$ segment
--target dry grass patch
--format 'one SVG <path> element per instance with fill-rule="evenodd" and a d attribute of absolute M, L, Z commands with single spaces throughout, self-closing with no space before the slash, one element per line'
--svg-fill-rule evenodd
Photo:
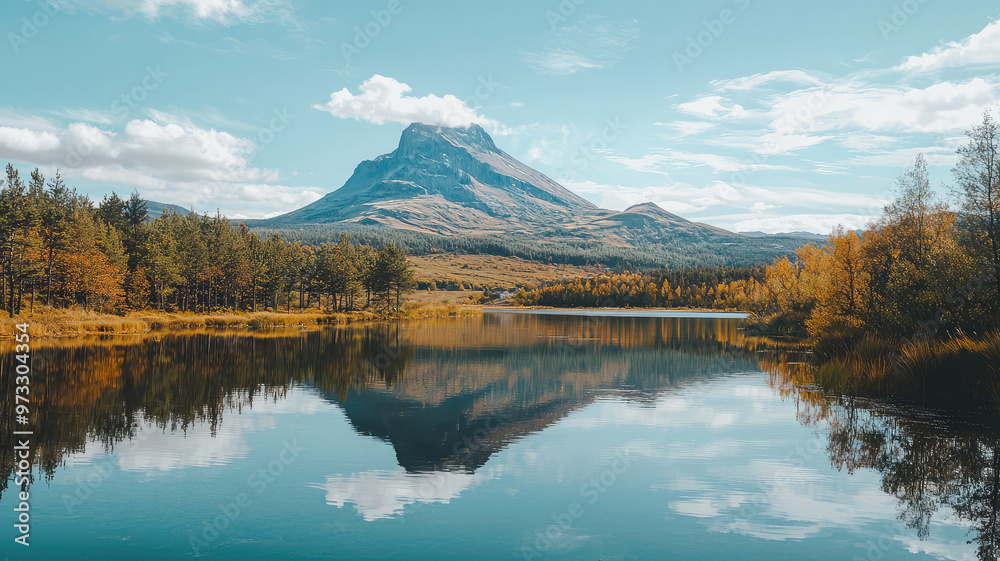
<path fill-rule="evenodd" d="M 317 328 L 324 325 L 338 325 L 359 322 L 384 321 L 475 315 L 481 313 L 476 310 L 453 305 L 421 305 L 408 303 L 403 306 L 403 311 L 392 313 L 376 313 L 368 311 L 356 311 L 336 313 L 326 313 L 315 309 L 299 313 L 265 312 L 250 313 L 220 312 L 211 314 L 171 313 L 152 311 L 133 312 L 123 316 L 104 314 L 78 309 L 44 309 L 38 312 L 15 317 L 0 317 L 0 337 L 12 337 L 18 333 L 17 324 L 29 323 L 28 333 L 34 337 L 53 337 L 78 336 L 94 334 L 137 334 L 159 331 L 175 331 L 197 329 L 250 329 L 259 330 L 297 327 L 302 328 Z"/>

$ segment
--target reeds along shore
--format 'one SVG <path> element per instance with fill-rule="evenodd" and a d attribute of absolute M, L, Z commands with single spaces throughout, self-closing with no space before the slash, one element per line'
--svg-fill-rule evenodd
<path fill-rule="evenodd" d="M 300 313 L 268 312 L 246 313 L 224 312 L 209 314 L 175 313 L 163 313 L 152 311 L 136 312 L 121 316 L 81 310 L 44 309 L 34 314 L 0 318 L 0 337 L 13 337 L 17 331 L 16 325 L 27 323 L 29 336 L 38 337 L 51 337 L 96 334 L 136 334 L 154 331 L 207 328 L 236 328 L 261 329 L 291 327 L 314 327 L 362 322 L 399 320 L 478 315 L 480 310 L 453 305 L 424 306 L 406 304 L 398 312 L 390 311 L 379 313 L 360 311 L 327 313 L 314 309 Z"/>
<path fill-rule="evenodd" d="M 849 395 L 880 396 L 896 395 L 909 397 L 934 404 L 951 405 L 983 404 L 1000 407 L 1000 330 L 978 337 L 958 335 L 942 339 L 921 338 L 905 341 L 868 334 L 859 340 L 836 344 L 821 348 L 816 380 L 820 385 Z"/>

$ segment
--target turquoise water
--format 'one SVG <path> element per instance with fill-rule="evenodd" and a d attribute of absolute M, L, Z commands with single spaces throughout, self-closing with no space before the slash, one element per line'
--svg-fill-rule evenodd
<path fill-rule="evenodd" d="M 14 544 L 15 485 L 3 490 L 0 515 L 8 520 L 0 555 L 15 559 L 564 559 L 968 559 L 991 558 L 990 508 L 995 515 L 987 464 L 975 464 L 983 446 L 998 440 L 987 429 L 956 425 L 932 412 L 849 405 L 802 393 L 767 368 L 766 353 L 742 337 L 737 318 L 639 318 L 490 314 L 473 318 L 253 336 L 216 332 L 64 343 L 36 351 L 39 410 L 33 416 L 36 479 L 30 486 L 30 548 Z"/>

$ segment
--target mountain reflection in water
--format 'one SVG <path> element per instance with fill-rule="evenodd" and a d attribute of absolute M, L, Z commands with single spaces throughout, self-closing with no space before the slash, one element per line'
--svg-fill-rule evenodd
<path fill-rule="evenodd" d="M 83 453 L 98 442 L 107 452 L 135 437 L 144 424 L 175 433 L 205 423 L 214 437 L 224 418 L 229 422 L 260 400 L 280 401 L 296 386 L 315 388 L 325 400 L 340 408 L 357 433 L 390 443 L 401 471 L 366 472 L 347 476 L 330 476 L 323 486 L 329 503 L 343 507 L 345 498 L 380 485 L 409 503 L 445 502 L 476 482 L 496 476 L 486 464 L 491 457 L 525 436 L 541 431 L 605 394 L 642 404 L 688 383 L 734 372 L 769 372 L 772 390 L 797 402 L 799 421 L 822 431 L 833 467 L 843 470 L 875 469 L 881 476 L 882 490 L 898 500 L 900 520 L 926 538 L 932 517 L 945 506 L 966 522 L 981 559 L 996 559 L 1000 550 L 1000 455 L 1000 430 L 918 407 L 829 397 L 809 386 L 809 369 L 795 348 L 778 348 L 770 342 L 744 335 L 738 320 L 722 318 L 565 317 L 546 315 L 488 313 L 482 317 L 304 331 L 279 331 L 258 333 L 211 331 L 126 337 L 36 341 L 34 351 L 31 425 L 34 431 L 36 477 L 52 479 L 69 455 Z M 0 492 L 7 493 L 12 482 L 14 417 L 10 400 L 2 400 L 0 461 L 7 471 Z M 0 365 L 3 391 L 12 394 L 15 359 L 8 341 Z M 394 507 L 365 513 L 366 519 L 392 515 Z"/>

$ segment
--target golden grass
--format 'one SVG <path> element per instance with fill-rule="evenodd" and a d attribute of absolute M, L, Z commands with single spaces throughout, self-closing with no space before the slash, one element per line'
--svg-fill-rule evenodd
<path fill-rule="evenodd" d="M 513 257 L 443 253 L 407 257 L 415 269 L 415 273 L 419 281 L 445 281 L 449 280 L 482 286 L 501 286 L 510 287 L 528 284 L 534 285 L 556 280 L 582 277 L 588 274 L 597 274 L 601 272 L 600 267 L 545 263 Z"/>
<path fill-rule="evenodd" d="M 866 334 L 862 339 L 848 344 L 843 348 L 835 351 L 819 367 L 816 374 L 816 381 L 822 386 L 853 395 L 887 395 L 900 392 L 903 384 L 898 372 L 894 369 L 895 359 L 898 348 L 897 344 L 885 339 Z"/>
<path fill-rule="evenodd" d="M 28 323 L 28 333 L 33 337 L 61 337 L 100 334 L 138 334 L 159 331 L 172 331 L 196 329 L 274 329 L 294 327 L 315 328 L 325 325 L 337 325 L 357 322 L 467 316 L 482 313 L 477 310 L 451 305 L 442 306 L 406 304 L 400 312 L 380 313 L 361 311 L 326 313 L 315 309 L 301 313 L 263 312 L 253 313 L 221 312 L 209 314 L 171 313 L 152 311 L 133 312 L 123 316 L 104 314 L 78 309 L 59 309 L 45 308 L 33 314 L 0 318 L 0 337 L 12 337 L 18 333 L 17 324 Z"/>
<path fill-rule="evenodd" d="M 20 332 L 17 328 L 17 324 L 28 323 L 28 334 L 33 337 L 62 336 L 115 333 L 120 334 L 134 334 L 148 332 L 148 325 L 140 319 L 98 313 L 80 310 L 64 310 L 46 309 L 42 311 L 12 318 L 5 315 L 0 321 L 0 336 L 11 337 Z"/>
<path fill-rule="evenodd" d="M 437 305 L 418 305 L 406 303 L 398 314 L 398 319 L 419 319 L 449 317 L 472 317 L 482 315 L 482 310 L 475 308 L 465 307 L 453 304 Z"/>
<path fill-rule="evenodd" d="M 828 350 L 817 371 L 816 380 L 822 386 L 849 394 L 870 396 L 907 395 L 933 401 L 963 402 L 968 401 L 989 403 L 1000 406 L 1000 330 L 980 337 L 955 336 L 942 340 L 918 340 L 905 342 L 868 335 L 856 341 L 842 343 Z"/>

